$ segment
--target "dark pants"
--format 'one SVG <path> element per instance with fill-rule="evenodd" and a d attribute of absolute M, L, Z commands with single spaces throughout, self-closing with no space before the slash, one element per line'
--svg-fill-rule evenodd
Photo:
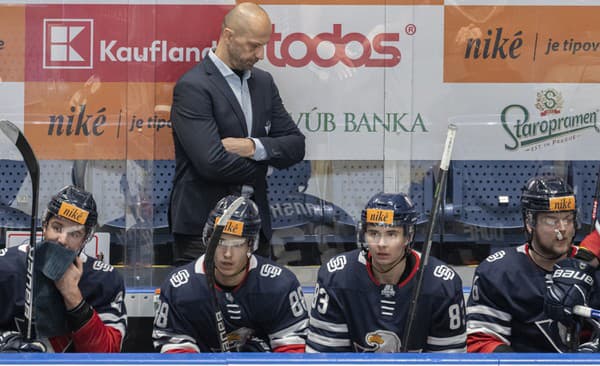
<path fill-rule="evenodd" d="M 206 252 L 206 248 L 201 235 L 188 235 L 173 233 L 174 240 L 173 255 L 173 265 L 178 267 L 191 262 L 198 258 Z M 259 244 L 258 249 L 253 253 L 267 258 L 271 258 L 271 251 L 270 244 L 261 230 L 259 237 Z"/>
<path fill-rule="evenodd" d="M 173 253 L 173 265 L 178 267 L 191 262 L 195 260 L 205 253 L 206 249 L 201 235 L 189 235 L 173 233 L 174 240 Z"/>

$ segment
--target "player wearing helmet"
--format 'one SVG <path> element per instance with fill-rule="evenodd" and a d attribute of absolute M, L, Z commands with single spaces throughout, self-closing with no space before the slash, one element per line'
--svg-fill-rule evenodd
<path fill-rule="evenodd" d="M 394 194 L 380 193 L 371 198 L 362 212 L 358 230 L 358 240 L 362 248 L 336 256 L 320 267 L 312 305 L 306 352 L 401 352 L 401 338 L 407 318 L 413 288 L 416 284 L 416 274 L 420 260 L 420 253 L 412 249 L 418 215 L 410 199 L 404 193 Z M 461 280 L 454 270 L 432 256 L 425 271 L 423 286 L 415 321 L 419 325 L 408 341 L 408 351 L 439 352 L 465 352 L 466 344 L 464 305 Z"/>
<path fill-rule="evenodd" d="M 545 298 L 544 308 L 546 313 L 550 318 L 568 325 L 576 330 L 586 325 L 583 319 L 575 315 L 573 309 L 576 305 L 589 306 L 593 303 L 597 307 L 600 302 L 596 284 L 598 283 L 597 273 L 594 273 L 598 266 L 600 255 L 600 222 L 597 217 L 592 232 L 586 236 L 580 244 L 577 252 L 574 257 L 561 260 L 554 265 L 554 271 L 548 285 Z M 600 323 L 590 320 L 584 320 L 598 330 L 591 339 L 589 339 L 577 349 L 581 352 L 600 352 Z M 578 343 L 581 339 L 575 339 L 574 343 Z"/>
<path fill-rule="evenodd" d="M 3 300 L 0 306 L 0 329 L 4 331 L 0 337 L 0 351 L 11 352 L 43 351 L 62 352 L 120 352 L 126 329 L 126 311 L 123 303 L 124 285 L 122 277 L 109 265 L 90 257 L 81 252 L 93 234 L 98 216 L 94 199 L 91 194 L 73 186 L 67 186 L 54 195 L 48 205 L 42 223 L 43 242 L 37 245 L 35 269 L 36 284 L 34 292 L 38 291 L 42 283 L 47 283 L 60 296 L 59 313 L 48 314 L 54 318 L 64 319 L 64 331 L 35 342 L 25 342 L 17 331 L 23 324 L 23 305 L 25 292 L 26 258 L 29 247 L 26 243 L 17 247 L 0 250 L 0 296 Z M 51 279 L 41 277 L 49 273 L 37 269 L 57 267 L 58 263 L 65 255 L 69 258 L 63 271 Z M 44 323 L 52 320 L 41 316 L 44 309 L 39 307 L 36 327 L 41 334 L 40 329 L 48 330 Z M 55 263 L 46 263 L 46 258 L 52 258 Z M 33 296 L 40 302 L 38 295 Z M 47 281 L 40 282 L 42 278 Z"/>
<path fill-rule="evenodd" d="M 552 320 L 544 311 L 544 298 L 547 286 L 551 281 L 553 266 L 560 261 L 571 261 L 578 249 L 572 245 L 577 226 L 576 201 L 572 188 L 559 177 L 536 177 L 529 179 L 522 191 L 521 202 L 525 231 L 527 239 L 526 243 L 515 248 L 507 248 L 494 253 L 479 265 L 474 275 L 472 290 L 467 305 L 468 352 L 562 352 L 571 349 L 570 331 L 566 325 Z M 588 286 L 594 281 L 588 268 L 581 268 L 577 272 L 583 286 Z"/>
<path fill-rule="evenodd" d="M 231 351 L 304 352 L 308 316 L 301 287 L 293 272 L 253 253 L 257 248 L 261 222 L 258 208 L 252 200 L 246 198 L 240 207 L 236 209 L 225 227 L 215 252 L 215 276 L 219 306 L 222 312 L 227 334 L 226 348 Z M 205 254 L 195 261 L 174 270 L 161 287 L 160 300 L 154 323 L 153 337 L 155 349 L 165 353 L 214 352 L 221 351 L 214 317 L 215 311 L 211 305 L 211 293 L 207 285 L 205 273 Z M 239 197 L 227 196 L 219 201 L 210 214 L 203 232 L 204 241 L 207 245 L 216 224 L 226 209 Z"/>

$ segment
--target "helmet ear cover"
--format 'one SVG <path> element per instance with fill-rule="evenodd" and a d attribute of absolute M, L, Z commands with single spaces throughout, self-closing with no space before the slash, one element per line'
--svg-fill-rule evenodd
<path fill-rule="evenodd" d="M 368 250 L 368 246 L 365 239 L 365 233 L 369 224 L 373 225 L 393 227 L 402 227 L 405 236 L 409 236 L 408 247 L 412 248 L 418 218 L 419 214 L 416 210 L 413 203 L 407 195 L 403 193 L 392 194 L 381 192 L 372 197 L 366 205 L 361 214 L 361 219 L 358 224 L 357 231 L 357 241 L 361 246 L 364 251 Z"/>
<path fill-rule="evenodd" d="M 250 247 L 252 252 L 258 248 L 259 235 L 261 227 L 261 221 L 257 205 L 250 198 L 244 198 L 243 202 L 232 215 L 228 223 L 224 229 L 223 233 L 248 238 Z M 203 230 L 203 241 L 205 246 L 207 245 L 216 225 L 223 214 L 239 196 L 229 195 L 219 200 L 215 207 L 210 213 Z"/>

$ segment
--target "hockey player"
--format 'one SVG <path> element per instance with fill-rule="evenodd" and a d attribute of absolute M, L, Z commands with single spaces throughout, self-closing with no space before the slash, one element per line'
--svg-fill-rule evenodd
<path fill-rule="evenodd" d="M 560 177 L 536 177 L 529 179 L 523 190 L 521 200 L 525 232 L 527 236 L 527 242 L 521 246 L 501 250 L 493 254 L 480 264 L 476 270 L 467 307 L 468 352 L 563 352 L 571 349 L 572 331 L 567 325 L 550 319 L 544 311 L 544 299 L 555 263 L 566 258 L 570 258 L 578 251 L 572 244 L 576 231 L 576 200 L 572 189 Z M 582 271 L 581 275 L 585 278 L 584 282 L 594 282 L 590 275 Z"/>
<path fill-rule="evenodd" d="M 573 308 L 577 305 L 589 306 L 591 301 L 598 304 L 598 284 L 595 272 L 599 264 L 600 252 L 600 221 L 596 218 L 594 229 L 579 245 L 579 249 L 573 258 L 566 258 L 554 264 L 554 271 L 547 289 L 544 306 L 546 314 L 553 319 L 569 326 L 576 330 L 582 327 L 584 319 L 574 315 Z M 600 352 L 600 322 L 591 319 L 584 322 L 596 331 L 589 340 L 577 348 L 581 352 Z M 574 342 L 580 342 L 577 338 Z"/>
<path fill-rule="evenodd" d="M 320 268 L 312 304 L 306 352 L 400 352 L 403 334 L 421 256 L 418 252 L 411 249 L 418 215 L 410 199 L 404 193 L 394 194 L 379 193 L 370 199 L 362 213 L 358 229 L 361 248 L 336 256 Z M 408 351 L 413 352 L 466 352 L 466 340 L 464 304 L 461 278 L 448 266 L 432 257 L 426 267 L 415 320 L 416 326 L 408 341 Z"/>
<path fill-rule="evenodd" d="M 123 278 L 110 266 L 86 255 L 81 251 L 93 234 L 98 218 L 95 202 L 91 194 L 73 186 L 67 186 L 54 195 L 48 205 L 42 223 L 43 242 L 38 244 L 35 248 L 41 248 L 45 245 L 53 245 L 74 252 L 62 277 L 50 283 L 59 293 L 58 297 L 64 302 L 64 316 L 66 323 L 66 333 L 61 335 L 29 342 L 25 341 L 17 331 L 23 327 L 26 271 L 26 259 L 29 248 L 27 244 L 0 250 L 0 328 L 3 332 L 0 338 L 0 352 L 120 352 L 126 329 L 126 311 L 123 303 L 124 289 Z M 42 266 L 43 255 L 36 250 L 36 268 Z M 45 320 L 37 317 L 37 327 Z M 63 314 L 52 314 L 55 318 Z M 44 275 L 36 272 L 36 276 Z"/>
<path fill-rule="evenodd" d="M 223 316 L 227 335 L 226 348 L 230 351 L 253 352 L 269 351 L 276 352 L 304 352 L 308 315 L 301 286 L 293 273 L 269 260 L 252 254 L 257 248 L 261 222 L 257 206 L 251 199 L 245 199 L 241 206 L 235 211 L 227 225 L 221 237 L 215 253 L 215 276 L 219 306 Z M 162 285 L 159 300 L 159 305 L 155 316 L 153 333 L 154 347 L 163 353 L 219 352 L 220 348 L 211 292 L 208 287 L 205 272 L 205 254 L 195 261 L 175 269 Z M 213 231 L 215 224 L 224 212 L 238 197 L 228 196 L 220 200 L 210 214 L 202 235 L 207 246 Z"/>

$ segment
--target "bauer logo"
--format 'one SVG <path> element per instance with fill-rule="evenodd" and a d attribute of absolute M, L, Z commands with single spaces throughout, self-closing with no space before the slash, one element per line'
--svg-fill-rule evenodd
<path fill-rule="evenodd" d="M 93 19 L 44 19 L 43 34 L 43 69 L 93 69 Z"/>

